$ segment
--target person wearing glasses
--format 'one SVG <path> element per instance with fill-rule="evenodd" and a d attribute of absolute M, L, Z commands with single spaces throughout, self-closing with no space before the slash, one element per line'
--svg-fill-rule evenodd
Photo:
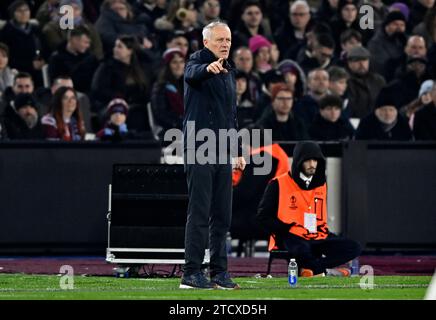
<path fill-rule="evenodd" d="M 257 123 L 257 127 L 264 129 L 272 129 L 272 141 L 289 141 L 304 140 L 308 138 L 307 130 L 301 120 L 295 117 L 292 111 L 293 105 L 293 93 L 285 83 L 277 83 L 272 85 L 271 93 L 272 111 L 264 118 Z"/>

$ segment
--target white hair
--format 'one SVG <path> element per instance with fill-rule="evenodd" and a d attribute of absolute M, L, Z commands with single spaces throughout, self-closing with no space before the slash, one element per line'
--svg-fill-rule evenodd
<path fill-rule="evenodd" d="M 203 28 L 202 33 L 203 39 L 211 40 L 212 30 L 216 27 L 221 26 L 226 27 L 230 29 L 228 25 L 224 22 L 219 20 L 217 20 L 210 23 Z"/>
<path fill-rule="evenodd" d="M 310 12 L 310 8 L 308 4 L 305 0 L 298 0 L 293 3 L 292 4 L 290 9 L 292 13 L 296 8 L 296 7 L 300 6 L 304 6 L 307 11 Z"/>

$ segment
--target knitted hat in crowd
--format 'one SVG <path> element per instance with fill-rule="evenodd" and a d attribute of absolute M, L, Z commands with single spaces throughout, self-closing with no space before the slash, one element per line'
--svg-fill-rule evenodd
<path fill-rule="evenodd" d="M 422 83 L 419 92 L 419 96 L 417 97 L 420 97 L 425 94 L 431 92 L 432 89 L 434 85 L 434 81 L 432 80 L 427 80 Z"/>
<path fill-rule="evenodd" d="M 262 47 L 266 47 L 270 48 L 272 45 L 272 44 L 269 40 L 264 37 L 260 35 L 258 35 L 251 37 L 249 40 L 249 48 L 252 53 L 254 53 Z"/>
<path fill-rule="evenodd" d="M 77 5 L 80 9 L 82 12 L 83 10 L 83 5 L 82 0 L 61 0 L 59 6 L 61 7 L 65 5 L 73 5 L 73 4 Z"/>
<path fill-rule="evenodd" d="M 287 59 L 282 61 L 277 65 L 277 69 L 283 74 L 289 73 L 289 72 L 297 76 L 297 78 L 300 74 L 297 65 L 296 67 L 296 63 L 289 59 Z"/>
<path fill-rule="evenodd" d="M 284 83 L 274 83 L 276 84 L 272 84 L 271 89 L 271 101 L 274 101 L 277 95 L 280 91 L 285 91 L 289 92 L 293 93 L 292 92 L 288 86 Z"/>
<path fill-rule="evenodd" d="M 386 106 L 393 106 L 397 108 L 399 107 L 398 98 L 397 100 L 398 93 L 395 92 L 392 87 L 384 87 L 382 89 L 377 97 L 375 105 L 375 109 L 380 108 Z"/>
<path fill-rule="evenodd" d="M 389 12 L 394 11 L 396 10 L 401 12 L 404 16 L 407 22 L 408 18 L 409 20 L 410 11 L 409 7 L 405 4 L 400 2 L 394 2 L 389 8 Z"/>
<path fill-rule="evenodd" d="M 399 21 L 397 20 L 403 21 L 406 23 L 407 23 L 406 19 L 403 13 L 395 10 L 396 11 L 393 11 L 389 12 L 383 22 L 383 28 L 387 26 L 389 24 L 395 21 Z"/>
<path fill-rule="evenodd" d="M 14 106 L 16 111 L 23 107 L 30 106 L 34 108 L 35 109 L 37 109 L 37 104 L 35 99 L 31 94 L 27 93 L 21 93 L 17 95 L 14 100 Z"/>
<path fill-rule="evenodd" d="M 129 107 L 127 103 L 124 99 L 118 98 L 117 98 L 110 101 L 107 107 L 106 113 L 108 117 L 115 113 L 121 113 L 126 115 L 127 117 Z"/>
<path fill-rule="evenodd" d="M 266 87 L 268 88 L 269 85 L 273 83 L 284 82 L 285 80 L 282 73 L 278 70 L 273 68 L 263 74 L 262 79 Z"/>
<path fill-rule="evenodd" d="M 176 47 L 172 48 L 170 48 L 164 51 L 163 55 L 162 57 L 165 64 L 169 64 L 171 62 L 175 55 L 179 55 L 184 58 L 185 58 L 185 56 L 180 48 Z"/>
<path fill-rule="evenodd" d="M 343 8 L 347 5 L 353 5 L 357 8 L 358 8 L 359 2 L 359 0 L 339 0 L 338 5 L 337 13 L 338 12 L 340 14 Z"/>

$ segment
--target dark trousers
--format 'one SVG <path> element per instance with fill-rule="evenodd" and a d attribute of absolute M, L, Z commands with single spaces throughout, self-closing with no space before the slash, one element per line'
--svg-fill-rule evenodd
<path fill-rule="evenodd" d="M 325 240 L 306 240 L 298 236 L 290 234 L 283 239 L 285 246 L 291 257 L 295 257 L 299 268 L 304 268 L 311 269 L 315 274 L 319 274 L 325 272 L 327 268 L 334 268 L 351 260 L 360 255 L 361 251 L 360 245 L 355 241 L 334 235 L 332 232 Z"/>
<path fill-rule="evenodd" d="M 185 234 L 185 258 L 184 275 L 190 275 L 200 271 L 204 256 L 205 250 L 209 240 L 210 256 L 210 270 L 211 276 L 227 270 L 226 233 L 229 231 L 231 221 L 232 195 L 232 169 L 231 164 L 191 164 L 186 166 L 189 199 L 187 220 Z"/>

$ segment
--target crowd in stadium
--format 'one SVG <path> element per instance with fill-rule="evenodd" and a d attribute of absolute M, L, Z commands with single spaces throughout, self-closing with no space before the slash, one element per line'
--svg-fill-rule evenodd
<path fill-rule="evenodd" d="M 185 64 L 190 54 L 203 47 L 202 27 L 217 19 L 227 22 L 232 30 L 232 58 L 235 68 L 238 120 L 239 128 L 264 128 L 273 130 L 273 140 L 288 141 L 311 139 L 322 141 L 358 139 L 363 140 L 436 140 L 436 0 L 322 0 L 318 1 L 258 0 L 80 0 L 2 1 L 0 8 L 0 140 L 28 139 L 75 141 L 85 140 L 161 139 L 166 129 L 182 127 L 184 110 L 183 99 L 183 77 Z M 73 30 L 63 27 L 66 16 L 59 11 L 64 4 L 73 7 Z M 374 9 L 368 18 L 359 9 L 365 3 Z"/>

